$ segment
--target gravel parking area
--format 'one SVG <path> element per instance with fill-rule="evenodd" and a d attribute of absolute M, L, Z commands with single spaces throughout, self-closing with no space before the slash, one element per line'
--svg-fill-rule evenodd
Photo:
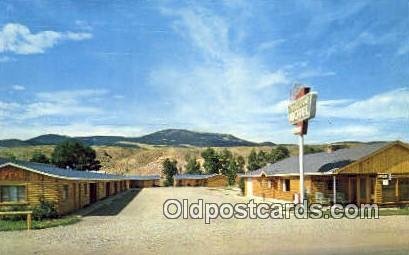
<path fill-rule="evenodd" d="M 283 220 L 240 220 L 234 219 L 228 220 L 216 219 L 208 226 L 201 220 L 168 220 L 162 214 L 162 204 L 168 198 L 188 199 L 193 202 L 200 198 L 208 202 L 237 202 L 246 200 L 231 192 L 204 188 L 180 187 L 182 188 L 153 188 L 130 192 L 115 201 L 109 206 L 101 207 L 83 218 L 82 222 L 73 225 L 48 229 L 17 232 L 0 232 L 0 254 L 207 254 L 367 254 L 409 254 L 409 216 L 394 216 L 382 217 L 377 220 L 333 220 L 299 220 L 295 219 Z"/>

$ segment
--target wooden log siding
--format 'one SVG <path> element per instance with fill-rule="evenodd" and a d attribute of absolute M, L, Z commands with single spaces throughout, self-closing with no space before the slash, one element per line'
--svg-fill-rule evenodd
<path fill-rule="evenodd" d="M 228 184 L 228 178 L 226 176 L 222 175 L 219 175 L 211 177 L 206 180 L 205 181 L 205 186 L 210 187 L 220 187 L 227 186 Z"/>
<path fill-rule="evenodd" d="M 146 188 L 151 187 L 158 186 L 158 181 L 156 180 L 132 180 L 131 185 L 132 188 Z M 129 183 L 126 184 L 129 186 Z M 176 181 L 177 183 L 177 180 Z"/>
<path fill-rule="evenodd" d="M 280 200 L 290 201 L 294 201 L 295 192 L 297 194 L 299 190 L 299 180 L 298 176 L 278 177 L 267 177 L 264 176 L 260 177 L 252 177 L 253 195 L 256 196 L 266 198 L 272 198 Z M 311 181 L 310 177 L 306 176 L 305 179 L 305 187 L 307 194 L 310 193 L 311 187 Z M 283 188 L 285 180 L 290 180 L 290 190 L 285 192 Z M 246 187 L 247 185 L 246 181 L 245 183 Z"/>
<path fill-rule="evenodd" d="M 35 173 L 24 170 L 11 166 L 7 166 L 0 169 L 0 185 L 20 185 L 22 184 L 26 186 L 26 202 L 22 203 L 14 203 L 15 206 L 19 204 L 24 205 L 37 206 L 40 202 L 40 198 L 50 201 L 58 202 L 59 198 L 58 184 L 57 179 Z M 0 204 L 0 206 L 6 206 L 13 205 L 12 203 L 3 203 L 5 204 Z"/>
<path fill-rule="evenodd" d="M 100 200 L 106 197 L 106 183 L 109 181 L 69 180 L 52 177 L 13 166 L 5 166 L 0 169 L 0 185 L 24 185 L 26 188 L 26 201 L 13 203 L 0 203 L 0 207 L 7 207 L 17 205 L 34 207 L 40 204 L 41 199 L 55 203 L 57 212 L 62 215 L 84 207 L 90 204 L 90 183 L 97 183 L 97 200 Z M 117 189 L 117 193 L 127 190 L 129 187 L 129 180 L 124 180 L 122 181 L 110 181 L 111 185 L 110 196 L 115 194 L 114 186 L 116 182 Z M 64 194 L 66 188 L 68 194 Z"/>
<path fill-rule="evenodd" d="M 376 174 L 380 173 L 403 174 L 409 174 L 409 149 L 402 145 L 398 144 L 394 144 L 393 146 L 380 151 L 361 161 L 356 162 L 349 165 L 339 170 L 339 174 Z"/>

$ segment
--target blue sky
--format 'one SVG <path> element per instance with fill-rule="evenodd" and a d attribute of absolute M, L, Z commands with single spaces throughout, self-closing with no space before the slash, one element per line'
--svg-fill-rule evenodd
<path fill-rule="evenodd" d="M 409 140 L 409 9 L 407 0 L 385 1 L 123 1 L 107 1 L 102 4 L 95 1 L 60 1 L 0 1 L 0 138 L 27 138 L 46 133 L 55 133 L 69 135 L 115 135 L 136 136 L 167 128 L 182 128 L 199 131 L 230 133 L 249 140 L 294 143 L 298 140 L 291 132 L 292 126 L 288 124 L 286 111 L 290 90 L 294 83 L 306 83 L 318 92 L 317 117 L 311 121 L 306 143 L 331 142 L 342 140 Z"/>

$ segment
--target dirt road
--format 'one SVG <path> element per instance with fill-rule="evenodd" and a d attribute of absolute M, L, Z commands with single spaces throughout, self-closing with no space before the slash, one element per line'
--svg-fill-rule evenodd
<path fill-rule="evenodd" d="M 394 216 L 382 217 L 377 220 L 333 220 L 299 220 L 295 219 L 283 220 L 240 220 L 236 219 L 226 220 L 216 219 L 210 225 L 204 224 L 203 220 L 168 220 L 162 214 L 163 202 L 169 198 L 188 199 L 195 201 L 200 198 L 207 202 L 238 202 L 244 199 L 231 193 L 201 188 L 152 188 L 127 194 L 109 206 L 96 210 L 79 223 L 68 226 L 40 230 L 16 232 L 0 232 L 0 254 L 166 254 L 327 254 L 409 254 L 409 216 Z"/>

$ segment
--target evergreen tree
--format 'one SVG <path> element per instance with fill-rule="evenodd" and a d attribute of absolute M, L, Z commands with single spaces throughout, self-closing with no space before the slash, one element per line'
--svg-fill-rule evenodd
<path fill-rule="evenodd" d="M 220 169 L 220 161 L 218 153 L 212 148 L 208 148 L 202 152 L 201 155 L 203 157 L 204 161 L 203 166 L 205 170 L 206 173 L 210 174 L 214 174 L 214 173 L 218 174 Z"/>
<path fill-rule="evenodd" d="M 48 157 L 44 154 L 40 152 L 37 151 L 32 154 L 32 158 L 30 160 L 31 162 L 42 163 L 46 164 L 50 163 L 50 161 Z"/>
<path fill-rule="evenodd" d="M 234 158 L 230 158 L 227 170 L 226 176 L 228 177 L 228 181 L 229 185 L 234 185 L 235 183 L 235 182 L 239 167 L 238 168 L 238 164 Z"/>
<path fill-rule="evenodd" d="M 163 163 L 162 166 L 163 167 L 162 171 L 166 178 L 165 183 L 166 186 L 172 186 L 174 182 L 173 176 L 178 173 L 177 162 L 176 160 L 171 160 L 168 158 L 166 158 Z"/>
<path fill-rule="evenodd" d="M 186 158 L 185 172 L 189 174 L 202 174 L 200 163 L 197 161 L 196 157 L 188 156 Z"/>
<path fill-rule="evenodd" d="M 237 173 L 244 173 L 245 171 L 245 160 L 242 156 L 238 156 L 237 159 L 238 170 Z"/>

